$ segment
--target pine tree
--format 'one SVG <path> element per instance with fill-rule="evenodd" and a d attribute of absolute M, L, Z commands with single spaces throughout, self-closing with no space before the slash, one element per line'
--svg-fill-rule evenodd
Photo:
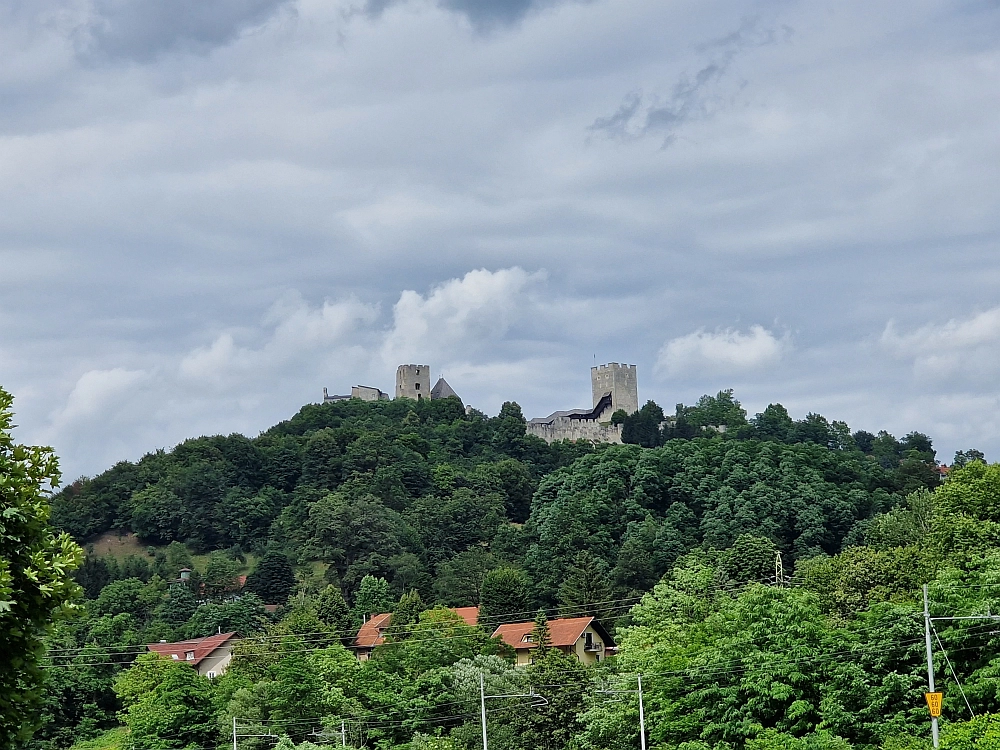
<path fill-rule="evenodd" d="M 394 609 L 390 622 L 388 633 L 394 640 L 402 640 L 406 638 L 412 626 L 418 622 L 420 613 L 424 611 L 425 606 L 418 592 L 414 589 L 409 592 L 403 594 Z"/>
<path fill-rule="evenodd" d="M 528 607 L 528 584 L 525 574 L 519 569 L 509 566 L 502 566 L 487 573 L 483 580 L 480 603 L 479 622 L 489 629 L 495 627 L 504 621 L 521 618 Z"/>
<path fill-rule="evenodd" d="M 319 595 L 316 606 L 317 617 L 326 625 L 338 631 L 347 630 L 350 626 L 351 617 L 349 609 L 339 586 L 330 584 Z"/>
<path fill-rule="evenodd" d="M 536 644 L 532 652 L 532 658 L 537 661 L 544 658 L 549 652 L 551 645 L 551 636 L 548 624 L 548 620 L 544 609 L 539 609 L 535 618 L 531 638 L 532 643 Z"/>
<path fill-rule="evenodd" d="M 612 597 L 612 588 L 607 572 L 606 564 L 587 550 L 577 554 L 558 592 L 558 597 L 564 616 L 573 617 L 588 616 L 599 617 L 606 606 L 599 603 L 608 602 Z"/>
<path fill-rule="evenodd" d="M 245 590 L 256 594 L 267 604 L 285 604 L 296 583 L 294 572 L 288 558 L 282 553 L 271 550 L 264 555 L 246 581 Z"/>

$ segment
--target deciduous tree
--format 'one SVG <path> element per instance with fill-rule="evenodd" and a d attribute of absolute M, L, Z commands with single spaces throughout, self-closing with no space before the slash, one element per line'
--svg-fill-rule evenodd
<path fill-rule="evenodd" d="M 64 533 L 57 533 L 49 522 L 49 491 L 59 480 L 57 460 L 49 448 L 21 446 L 12 439 L 12 397 L 0 388 L 0 654 L 0 748 L 8 748 L 29 735 L 37 721 L 42 677 L 39 664 L 43 649 L 43 636 L 51 624 L 81 592 L 71 574 L 83 561 L 83 550 Z"/>

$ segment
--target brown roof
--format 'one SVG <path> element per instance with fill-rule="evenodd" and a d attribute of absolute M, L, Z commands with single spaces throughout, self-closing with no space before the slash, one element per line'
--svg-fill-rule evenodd
<path fill-rule="evenodd" d="M 374 615 L 361 626 L 353 644 L 359 648 L 373 648 L 384 643 L 383 630 L 389 626 L 391 618 L 391 613 L 383 613 Z"/>
<path fill-rule="evenodd" d="M 391 613 L 374 614 L 359 630 L 354 642 L 355 648 L 370 649 L 383 644 L 384 640 L 383 632 L 389 627 L 391 620 Z M 473 627 L 477 625 L 479 607 L 474 606 L 470 607 L 448 608 L 454 613 L 461 617 L 464 622 Z"/>
<path fill-rule="evenodd" d="M 475 606 L 468 607 L 450 608 L 451 611 L 458 615 L 470 626 L 475 627 L 478 623 L 478 619 L 479 607 Z"/>
<path fill-rule="evenodd" d="M 554 647 L 566 647 L 573 646 L 583 634 L 587 627 L 593 624 L 596 631 L 607 641 L 607 645 L 611 645 L 611 640 L 601 626 L 591 617 L 553 619 L 548 621 L 548 626 L 550 634 L 549 644 Z M 502 624 L 493 632 L 493 637 L 500 637 L 508 645 L 515 649 L 528 649 L 536 647 L 538 644 L 525 641 L 525 636 L 533 632 L 535 625 L 533 621 L 516 623 Z"/>
<path fill-rule="evenodd" d="M 163 656 L 196 665 L 214 651 L 236 636 L 235 631 L 201 638 L 172 643 L 156 643 L 147 645 L 149 651 L 157 653 Z M 194 654 L 192 659 L 187 658 L 188 651 Z"/>

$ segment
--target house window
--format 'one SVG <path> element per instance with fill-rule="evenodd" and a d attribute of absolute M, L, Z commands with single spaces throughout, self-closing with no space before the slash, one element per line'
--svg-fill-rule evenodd
<path fill-rule="evenodd" d="M 589 650 L 593 649 L 594 645 L 593 635 L 590 631 L 585 634 L 585 649 Z"/>
<path fill-rule="evenodd" d="M 172 654 L 171 655 L 173 660 L 179 660 L 179 658 L 178 654 L 174 653 Z"/>
<path fill-rule="evenodd" d="M 209 671 L 206 676 L 210 679 L 214 679 L 216 676 L 216 672 L 214 671 Z"/>
<path fill-rule="evenodd" d="M 533 636 L 531 633 L 527 633 L 522 637 L 521 642 L 526 643 L 531 643 L 533 640 Z"/>
<path fill-rule="evenodd" d="M 186 652 L 185 653 L 185 659 L 188 661 L 193 661 L 194 659 L 194 651 L 188 651 Z"/>

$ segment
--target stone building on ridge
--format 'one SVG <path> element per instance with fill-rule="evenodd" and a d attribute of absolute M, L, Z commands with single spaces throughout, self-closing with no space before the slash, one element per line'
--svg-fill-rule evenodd
<path fill-rule="evenodd" d="M 610 363 L 591 368 L 593 407 L 589 409 L 577 409 L 554 412 L 547 417 L 531 419 L 527 424 L 527 433 L 534 435 L 550 443 L 557 440 L 588 440 L 596 442 L 621 443 L 621 425 L 611 425 L 611 417 L 616 411 L 623 410 L 627 414 L 638 412 L 637 377 L 635 365 Z"/>
<path fill-rule="evenodd" d="M 430 382 L 431 373 L 429 365 L 412 364 L 398 365 L 396 376 L 395 398 L 409 398 L 415 400 L 430 398 L 431 387 Z"/>
<path fill-rule="evenodd" d="M 323 403 L 359 399 L 365 401 L 379 401 L 394 398 L 408 398 L 419 401 L 426 399 L 436 400 L 452 397 L 462 400 L 442 376 L 431 388 L 431 369 L 428 365 L 418 364 L 406 364 L 397 366 L 396 383 L 394 397 L 376 387 L 359 385 L 352 387 L 350 395 L 330 395 L 327 388 L 323 387 Z"/>

